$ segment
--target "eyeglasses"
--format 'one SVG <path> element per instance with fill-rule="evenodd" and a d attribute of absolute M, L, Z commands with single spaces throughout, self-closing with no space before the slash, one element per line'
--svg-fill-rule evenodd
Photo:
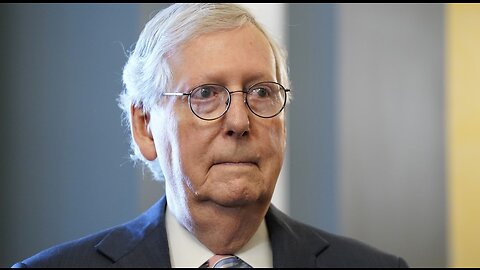
<path fill-rule="evenodd" d="M 252 113 L 262 118 L 271 118 L 276 116 L 284 109 L 287 98 L 287 92 L 290 92 L 290 89 L 285 89 L 281 84 L 274 82 L 261 82 L 253 85 L 246 90 L 234 91 L 230 91 L 224 86 L 217 84 L 205 84 L 195 87 L 187 93 L 162 93 L 166 96 L 188 96 L 188 100 L 191 111 L 199 118 L 209 121 L 217 119 L 223 116 L 228 110 L 231 104 L 232 93 L 246 93 L 244 101 Z"/>

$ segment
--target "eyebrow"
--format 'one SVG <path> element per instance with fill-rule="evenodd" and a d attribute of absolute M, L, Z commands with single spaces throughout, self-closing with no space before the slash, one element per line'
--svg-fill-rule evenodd
<path fill-rule="evenodd" d="M 227 85 L 231 80 L 228 79 L 228 76 L 225 76 L 216 74 L 214 75 L 206 75 L 201 78 L 187 81 L 186 86 L 188 86 L 187 91 L 197 86 L 205 84 L 214 84 Z M 242 83 L 247 87 L 255 84 L 259 82 L 268 81 L 277 81 L 275 76 L 272 78 L 271 76 L 264 73 L 255 73 L 250 75 L 245 76 L 242 79 Z"/>

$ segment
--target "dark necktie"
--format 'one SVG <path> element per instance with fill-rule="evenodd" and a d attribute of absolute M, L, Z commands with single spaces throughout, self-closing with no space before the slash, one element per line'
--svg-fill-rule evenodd
<path fill-rule="evenodd" d="M 252 266 L 247 263 L 236 256 L 232 255 L 215 255 L 210 259 L 203 265 L 200 267 L 204 268 L 208 267 L 213 268 L 252 268 Z"/>

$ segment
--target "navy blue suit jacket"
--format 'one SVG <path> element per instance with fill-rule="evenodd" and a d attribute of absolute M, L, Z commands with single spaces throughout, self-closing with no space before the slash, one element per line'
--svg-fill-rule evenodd
<path fill-rule="evenodd" d="M 147 211 L 132 221 L 80 239 L 55 246 L 17 263 L 12 267 L 85 267 L 89 268 L 106 267 L 171 267 L 165 223 L 166 200 L 164 196 Z M 292 219 L 271 205 L 266 216 L 266 222 L 271 243 L 274 267 L 408 267 L 403 259 L 383 252 L 351 239 L 331 234 L 296 221 Z"/>

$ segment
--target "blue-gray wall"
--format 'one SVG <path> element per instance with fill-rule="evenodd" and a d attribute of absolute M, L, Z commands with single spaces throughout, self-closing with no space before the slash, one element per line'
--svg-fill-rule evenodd
<path fill-rule="evenodd" d="M 0 93 L 1 111 L 1 171 L 0 194 L 1 200 L 0 266 L 8 267 L 16 261 L 29 256 L 49 246 L 127 221 L 138 214 L 138 181 L 128 155 L 128 142 L 125 127 L 121 125 L 120 110 L 115 101 L 122 88 L 121 79 L 122 67 L 125 62 L 124 49 L 129 47 L 138 37 L 139 5 L 31 4 L 0 4 L 0 17 L 1 89 Z"/>
<path fill-rule="evenodd" d="M 294 99 L 288 108 L 289 118 L 289 130 L 288 135 L 290 154 L 290 213 L 295 217 L 305 222 L 333 232 L 338 232 L 338 226 L 337 167 L 336 157 L 337 149 L 336 113 L 335 109 L 336 95 L 335 67 L 336 63 L 336 26 L 337 6 L 333 4 L 292 4 L 288 6 L 289 21 L 288 26 L 289 61 L 293 95 Z"/>

